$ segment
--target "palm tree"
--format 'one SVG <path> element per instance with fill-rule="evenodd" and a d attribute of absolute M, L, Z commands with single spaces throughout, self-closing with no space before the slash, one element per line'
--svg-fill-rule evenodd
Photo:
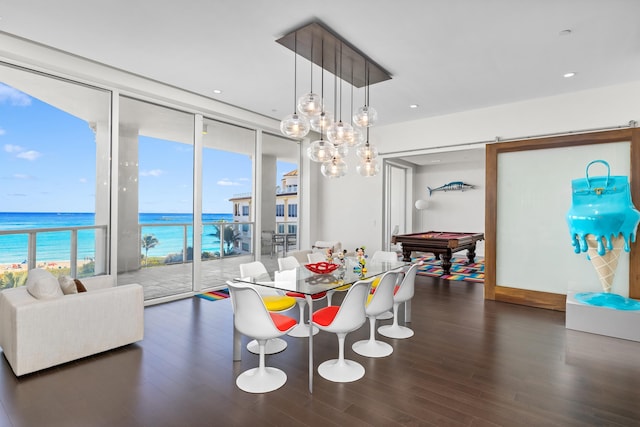
<path fill-rule="evenodd" d="M 152 234 L 147 234 L 142 237 L 142 247 L 145 251 L 145 265 L 147 264 L 148 260 L 148 250 L 156 246 L 159 242 L 157 238 Z"/>
<path fill-rule="evenodd" d="M 233 226 L 229 225 L 227 225 L 224 229 L 224 234 L 223 239 L 226 244 L 226 253 L 231 253 L 231 251 L 233 247 L 234 242 L 238 240 L 240 236 L 236 231 Z"/>

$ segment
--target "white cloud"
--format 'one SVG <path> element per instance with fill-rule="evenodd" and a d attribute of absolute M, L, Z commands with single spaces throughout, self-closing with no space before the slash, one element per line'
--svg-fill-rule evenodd
<path fill-rule="evenodd" d="M 80 178 L 79 181 L 81 183 L 86 183 L 89 181 L 85 178 Z"/>
<path fill-rule="evenodd" d="M 250 181 L 250 178 L 246 178 L 246 177 L 244 178 L 239 178 L 238 181 L 246 182 Z"/>
<path fill-rule="evenodd" d="M 21 152 L 15 157 L 21 158 L 32 161 L 36 159 L 42 155 L 41 153 L 34 150 L 30 150 L 28 151 Z"/>
<path fill-rule="evenodd" d="M 163 170 L 159 169 L 152 169 L 154 170 L 144 171 L 140 171 L 139 174 L 141 176 L 150 176 L 157 177 L 164 174 L 165 173 Z"/>
<path fill-rule="evenodd" d="M 3 135 L 7 134 L 6 133 L 6 131 L 2 128 L 0 128 L 0 136 Z"/>
<path fill-rule="evenodd" d="M 217 185 L 224 186 L 237 186 L 242 184 L 240 184 L 232 181 L 227 178 L 220 179 L 222 180 L 217 181 Z"/>
<path fill-rule="evenodd" d="M 31 177 L 30 175 L 19 173 L 15 173 L 14 175 L 13 173 L 13 178 L 18 179 L 30 179 Z"/>
<path fill-rule="evenodd" d="M 31 98 L 27 95 L 25 93 L 21 92 L 16 89 L 1 83 L 0 84 L 0 103 L 9 102 L 13 106 L 27 106 L 31 104 Z"/>
<path fill-rule="evenodd" d="M 16 145 L 9 144 L 5 144 L 4 147 L 4 151 L 9 152 L 7 153 L 19 152 L 24 151 L 24 148 Z"/>

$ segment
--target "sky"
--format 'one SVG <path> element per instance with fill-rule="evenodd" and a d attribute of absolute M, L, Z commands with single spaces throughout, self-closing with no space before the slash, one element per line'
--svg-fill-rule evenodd
<path fill-rule="evenodd" d="M 95 212 L 95 152 L 94 133 L 87 122 L 0 82 L 0 212 Z M 192 212 L 193 167 L 193 146 L 141 136 L 139 140 L 139 210 L 143 213 L 161 213 Z M 232 205 L 229 199 L 237 194 L 251 192 L 251 160 L 248 156 L 219 150 L 206 149 L 203 154 L 203 213 L 232 213 Z M 283 174 L 297 168 L 293 163 L 277 162 L 277 186 Z"/>

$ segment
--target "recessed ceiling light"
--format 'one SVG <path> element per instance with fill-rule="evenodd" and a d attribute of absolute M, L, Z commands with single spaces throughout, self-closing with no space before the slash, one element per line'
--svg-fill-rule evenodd
<path fill-rule="evenodd" d="M 564 74 L 563 77 L 568 78 L 574 77 L 577 73 L 575 72 L 568 72 Z"/>
<path fill-rule="evenodd" d="M 217 89 L 213 90 L 213 93 L 216 94 L 221 94 L 222 92 L 221 90 Z"/>
<path fill-rule="evenodd" d="M 417 104 L 412 104 L 408 106 L 410 107 L 408 108 L 415 109 L 416 109 L 420 106 Z"/>

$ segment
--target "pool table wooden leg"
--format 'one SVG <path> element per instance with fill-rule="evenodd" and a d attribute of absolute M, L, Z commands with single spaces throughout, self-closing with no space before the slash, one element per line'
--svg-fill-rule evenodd
<path fill-rule="evenodd" d="M 403 261 L 406 262 L 411 262 L 411 255 L 412 251 L 411 249 L 407 249 L 403 247 L 402 249 L 403 253 Z"/>
<path fill-rule="evenodd" d="M 443 275 L 447 275 L 450 274 L 450 270 L 452 265 L 451 262 L 452 254 L 451 249 L 447 249 L 446 252 L 440 253 L 440 257 L 442 261 L 441 266 L 443 270 Z"/>
<path fill-rule="evenodd" d="M 476 254 L 475 252 L 476 246 L 475 242 L 472 247 L 469 248 L 467 252 L 468 264 L 471 264 L 475 262 L 475 258 Z"/>

